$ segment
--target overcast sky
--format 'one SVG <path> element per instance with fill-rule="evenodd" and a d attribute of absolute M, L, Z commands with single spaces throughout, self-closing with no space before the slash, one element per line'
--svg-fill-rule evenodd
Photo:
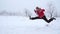
<path fill-rule="evenodd" d="M 25 9 L 26 8 L 30 10 L 31 11 L 33 11 L 36 6 L 38 6 L 42 8 L 46 8 L 45 9 L 47 8 L 47 4 L 52 1 L 59 12 L 60 10 L 59 6 L 60 8 L 60 0 L 0 0 L 0 11 L 4 11 L 3 10 L 15 12 L 16 11 L 21 11 Z"/>

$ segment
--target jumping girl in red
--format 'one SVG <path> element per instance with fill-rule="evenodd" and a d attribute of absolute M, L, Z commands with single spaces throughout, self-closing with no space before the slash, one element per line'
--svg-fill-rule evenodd
<path fill-rule="evenodd" d="M 56 18 L 52 18 L 48 20 L 44 14 L 44 12 L 45 10 L 38 7 L 37 6 L 35 11 L 34 9 L 35 13 L 39 16 L 35 17 L 30 18 L 32 17 L 29 18 L 32 20 L 39 19 L 43 19 L 44 20 L 48 23 L 51 23 L 49 22 L 54 21 L 52 20 Z"/>

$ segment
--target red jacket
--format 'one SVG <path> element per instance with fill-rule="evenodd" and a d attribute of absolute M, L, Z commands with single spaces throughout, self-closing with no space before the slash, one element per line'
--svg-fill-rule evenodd
<path fill-rule="evenodd" d="M 42 9 L 37 9 L 39 10 L 35 10 L 35 13 L 39 16 L 37 17 L 42 18 L 44 15 L 44 11 L 46 10 Z"/>

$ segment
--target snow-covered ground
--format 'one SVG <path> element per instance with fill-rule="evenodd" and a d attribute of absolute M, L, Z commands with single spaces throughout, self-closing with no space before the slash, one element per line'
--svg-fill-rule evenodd
<path fill-rule="evenodd" d="M 44 20 L 40 19 L 35 20 L 31 20 L 27 17 L 17 16 L 0 16 L 0 34 L 60 34 L 60 18 L 58 18 L 50 23 L 51 24 L 46 23 Z M 46 26 L 47 25 L 49 26 Z"/>

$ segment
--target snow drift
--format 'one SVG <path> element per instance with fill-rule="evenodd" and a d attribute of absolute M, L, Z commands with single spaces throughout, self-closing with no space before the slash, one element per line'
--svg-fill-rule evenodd
<path fill-rule="evenodd" d="M 50 23 L 51 24 L 46 23 L 45 21 L 41 19 L 31 20 L 27 17 L 15 16 L 0 16 L 0 34 L 60 34 L 60 18 L 58 18 Z M 47 25 L 49 26 L 46 26 Z"/>

